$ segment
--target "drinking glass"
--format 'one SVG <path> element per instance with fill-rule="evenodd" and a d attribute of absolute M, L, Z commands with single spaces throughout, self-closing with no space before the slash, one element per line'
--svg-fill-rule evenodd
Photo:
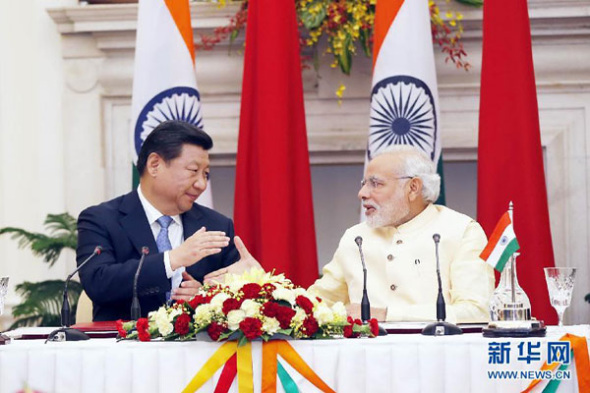
<path fill-rule="evenodd" d="M 568 267 L 546 267 L 544 270 L 551 304 L 557 312 L 559 320 L 558 326 L 563 326 L 563 316 L 566 309 L 570 305 L 575 279 L 576 268 Z"/>
<path fill-rule="evenodd" d="M 0 277 L 0 315 L 4 314 L 3 313 L 4 307 L 4 302 L 8 287 L 8 285 L 9 277 Z"/>

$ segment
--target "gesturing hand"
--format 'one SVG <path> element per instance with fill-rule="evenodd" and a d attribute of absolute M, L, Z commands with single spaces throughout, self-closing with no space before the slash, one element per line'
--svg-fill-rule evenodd
<path fill-rule="evenodd" d="M 219 253 L 225 247 L 229 244 L 229 237 L 225 236 L 225 232 L 217 231 L 207 231 L 205 227 L 201 227 L 200 229 L 187 239 L 178 247 L 169 252 L 170 264 L 173 270 L 183 266 L 187 267 L 196 263 L 207 256 Z"/>
<path fill-rule="evenodd" d="M 217 270 L 206 275 L 204 278 L 204 283 L 219 282 L 223 282 L 226 274 L 240 274 L 254 267 L 262 269 L 262 267 L 256 259 L 250 254 L 240 237 L 234 236 L 234 241 L 237 249 L 240 255 L 240 260 L 228 267 Z"/>
<path fill-rule="evenodd" d="M 185 271 L 186 272 L 182 272 L 183 280 L 179 288 L 173 290 L 172 295 L 172 300 L 183 300 L 188 301 L 194 296 L 198 293 L 199 288 L 201 288 L 202 284 Z"/>

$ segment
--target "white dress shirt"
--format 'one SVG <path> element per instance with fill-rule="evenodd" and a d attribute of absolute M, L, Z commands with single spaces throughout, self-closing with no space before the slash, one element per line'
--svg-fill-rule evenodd
<path fill-rule="evenodd" d="M 146 199 L 141 190 L 141 186 L 138 186 L 137 190 L 140 201 L 144 210 L 154 237 L 156 240 L 161 228 L 161 227 L 157 220 L 164 215 L 157 209 Z M 183 233 L 183 224 L 180 215 L 171 216 L 172 221 L 168 229 L 168 234 L 171 245 L 173 249 L 181 245 L 184 240 Z M 172 290 L 173 289 L 177 288 L 182 280 L 182 272 L 185 271 L 185 267 L 181 267 L 175 270 L 171 269 L 169 253 L 167 250 L 164 254 L 164 263 L 167 276 L 170 279 L 174 277 L 177 278 L 172 280 L 173 284 Z"/>

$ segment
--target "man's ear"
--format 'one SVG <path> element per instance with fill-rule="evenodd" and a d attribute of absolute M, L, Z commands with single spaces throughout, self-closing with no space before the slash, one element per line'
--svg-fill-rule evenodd
<path fill-rule="evenodd" d="M 152 177 L 156 177 L 162 165 L 164 165 L 164 161 L 160 155 L 154 152 L 151 152 L 147 159 L 146 166 L 146 170 L 148 174 Z"/>
<path fill-rule="evenodd" d="M 414 201 L 420 198 L 421 198 L 422 192 L 423 183 L 421 178 L 415 177 L 411 179 L 410 180 L 408 185 L 409 189 L 409 192 L 408 197 L 410 201 Z"/>

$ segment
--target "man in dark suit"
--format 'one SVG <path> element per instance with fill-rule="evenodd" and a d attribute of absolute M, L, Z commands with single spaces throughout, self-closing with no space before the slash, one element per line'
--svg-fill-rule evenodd
<path fill-rule="evenodd" d="M 138 157 L 137 167 L 140 175 L 140 184 L 137 190 L 96 206 L 89 207 L 80 214 L 78 221 L 78 238 L 77 259 L 78 265 L 89 256 L 98 244 L 103 250 L 79 272 L 82 284 L 93 303 L 93 321 L 129 319 L 134 279 L 143 247 L 149 247 L 138 281 L 138 296 L 143 316 L 165 304 L 167 300 L 189 299 L 196 293 L 205 274 L 215 271 L 228 271 L 228 267 L 242 258 L 240 271 L 248 267 L 257 265 L 234 232 L 232 219 L 194 202 L 206 188 L 209 175 L 209 160 L 208 151 L 213 145 L 211 138 L 203 131 L 185 122 L 170 121 L 159 124 L 145 140 Z"/>

